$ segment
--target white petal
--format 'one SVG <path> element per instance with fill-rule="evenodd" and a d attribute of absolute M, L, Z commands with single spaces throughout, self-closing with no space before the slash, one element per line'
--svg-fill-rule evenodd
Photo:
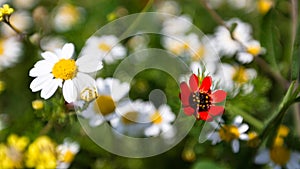
<path fill-rule="evenodd" d="M 69 59 L 73 56 L 74 50 L 74 45 L 71 43 L 66 43 L 63 47 L 61 51 L 61 55 L 60 57 L 65 59 Z"/>
<path fill-rule="evenodd" d="M 99 115 L 97 115 L 91 118 L 89 123 L 91 127 L 95 127 L 101 125 L 104 121 L 103 117 Z"/>
<path fill-rule="evenodd" d="M 246 132 L 249 128 L 250 127 L 246 124 L 242 124 L 238 129 L 239 133 L 241 134 Z"/>
<path fill-rule="evenodd" d="M 30 87 L 33 92 L 39 91 L 40 90 L 46 85 L 50 83 L 53 79 L 53 75 L 49 73 L 49 74 L 42 76 L 37 77 L 31 82 Z"/>
<path fill-rule="evenodd" d="M 276 165 L 272 168 L 275 169 L 281 169 L 283 168 L 279 165 Z M 294 167 L 293 169 L 295 169 Z"/>
<path fill-rule="evenodd" d="M 53 63 L 56 63 L 59 59 L 56 54 L 52 53 L 54 52 L 47 51 L 42 53 L 41 52 L 41 56 L 46 60 Z"/>
<path fill-rule="evenodd" d="M 249 138 L 247 134 L 240 134 L 239 138 L 242 140 L 248 140 Z"/>
<path fill-rule="evenodd" d="M 65 101 L 69 103 L 74 102 L 77 98 L 77 91 L 76 87 L 73 82 L 72 80 L 67 80 L 64 82 L 63 89 L 63 94 Z"/>
<path fill-rule="evenodd" d="M 42 89 L 41 93 L 41 97 L 45 99 L 47 99 L 51 97 L 55 92 L 57 89 L 59 85 L 59 82 L 54 79 L 49 82 L 51 83 L 49 83 Z"/>
<path fill-rule="evenodd" d="M 89 73 L 95 72 L 101 69 L 103 66 L 102 62 L 100 57 L 93 56 L 89 55 L 84 55 L 77 59 L 76 63 L 78 67 L 78 69 L 80 72 Z"/>
<path fill-rule="evenodd" d="M 253 55 L 250 54 L 245 52 L 241 52 L 237 54 L 237 60 L 241 62 L 243 64 L 249 63 L 253 61 Z"/>
<path fill-rule="evenodd" d="M 118 79 L 117 81 L 116 79 L 112 81 L 111 92 L 112 97 L 115 101 L 119 101 L 122 98 L 129 92 L 130 87 L 128 83 L 125 83 L 127 82 L 121 83 Z"/>
<path fill-rule="evenodd" d="M 231 142 L 232 146 L 232 149 L 234 153 L 238 153 L 239 152 L 240 144 L 238 140 L 236 139 L 235 139 Z"/>
<path fill-rule="evenodd" d="M 162 131 L 162 132 L 166 132 L 172 128 L 172 125 L 167 123 L 163 124 L 162 123 L 160 127 Z"/>
<path fill-rule="evenodd" d="M 111 51 L 111 53 L 115 59 L 120 59 L 124 57 L 126 53 L 126 52 L 125 48 L 120 45 L 118 45 L 114 47 Z"/>
<path fill-rule="evenodd" d="M 269 150 L 265 149 L 260 152 L 258 154 L 255 158 L 254 161 L 255 164 L 265 164 L 270 162 Z"/>
<path fill-rule="evenodd" d="M 35 67 L 31 69 L 29 73 L 30 76 L 33 77 L 44 75 L 44 74 L 49 73 L 51 72 L 54 65 L 54 63 L 49 62 L 45 60 L 41 60 L 37 62 L 34 66 Z"/>
<path fill-rule="evenodd" d="M 86 88 L 94 88 L 96 87 L 95 80 L 90 76 L 86 74 L 79 72 L 78 72 L 76 77 L 73 80 L 73 82 L 79 92 Z"/>
<path fill-rule="evenodd" d="M 152 126 L 145 129 L 145 135 L 148 136 L 158 136 L 160 132 L 160 130 L 158 126 L 152 125 Z"/>
<path fill-rule="evenodd" d="M 235 117 L 233 123 L 235 126 L 239 126 L 242 122 L 243 120 L 242 116 L 239 115 Z"/>

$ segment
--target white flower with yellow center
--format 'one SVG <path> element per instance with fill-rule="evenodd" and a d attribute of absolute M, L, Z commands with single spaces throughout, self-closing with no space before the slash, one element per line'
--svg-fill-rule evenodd
<path fill-rule="evenodd" d="M 237 55 L 237 60 L 244 64 L 252 62 L 254 58 L 255 57 L 261 54 L 264 54 L 266 50 L 261 45 L 258 41 L 254 40 L 251 40 L 251 41 L 244 43 L 245 47 L 244 51 L 239 52 Z"/>
<path fill-rule="evenodd" d="M 252 39 L 251 34 L 252 30 L 250 25 L 241 21 L 238 18 L 234 18 L 225 23 L 229 27 L 230 27 L 234 24 L 236 24 L 236 26 L 232 33 L 232 37 L 230 32 L 223 26 L 219 26 L 216 31 L 215 34 L 217 49 L 218 47 L 221 56 L 233 56 L 236 52 L 240 51 L 244 48 L 243 47 L 240 43 L 244 44 L 245 43 Z"/>
<path fill-rule="evenodd" d="M 10 37 L 8 38 L 0 38 L 0 71 L 4 69 L 5 68 L 11 67 L 17 62 L 22 51 L 22 45 L 17 39 L 17 37 Z"/>
<path fill-rule="evenodd" d="M 73 142 L 69 139 L 65 139 L 63 143 L 63 144 L 57 146 L 56 150 L 58 154 L 58 159 L 56 168 L 59 169 L 67 169 L 70 165 L 71 163 L 74 159 L 75 155 L 79 152 L 80 146 L 77 142 Z"/>
<path fill-rule="evenodd" d="M 222 63 L 224 64 L 221 64 L 217 74 L 213 77 L 219 81 L 222 88 L 227 91 L 232 93 L 234 95 L 238 94 L 239 92 L 243 92 L 243 94 L 247 94 L 253 91 L 254 85 L 253 87 L 252 80 L 256 78 L 257 74 L 256 70 L 251 68 L 247 68 L 240 66 L 233 66 L 228 64 Z"/>
<path fill-rule="evenodd" d="M 212 123 L 213 127 L 214 127 L 218 130 L 215 132 L 209 133 L 207 138 L 212 141 L 213 146 L 214 145 L 222 141 L 229 142 L 231 143 L 232 149 L 234 153 L 238 153 L 239 151 L 240 145 L 239 140 L 248 140 L 248 136 L 245 132 L 249 129 L 249 126 L 247 124 L 243 123 L 243 118 L 240 116 L 236 116 L 234 119 L 232 124 L 230 125 L 221 124 L 221 126 Z"/>
<path fill-rule="evenodd" d="M 300 168 L 300 153 L 295 151 L 292 151 L 287 148 L 283 146 L 275 146 L 269 149 L 264 149 L 259 152 L 255 158 L 254 162 L 257 164 L 270 164 L 268 165 L 275 169 L 280 169 L 283 167 L 287 168 L 288 169 L 296 169 Z"/>
<path fill-rule="evenodd" d="M 116 117 L 115 111 L 119 105 L 128 103 L 125 101 L 121 103 L 121 101 L 128 93 L 130 88 L 129 84 L 125 82 L 121 83 L 118 79 L 110 78 L 103 79 L 99 77 L 96 81 L 97 91 L 97 96 L 95 100 L 90 103 L 86 110 L 82 111 L 82 114 L 81 114 L 84 118 L 89 119 L 89 124 L 93 127 L 101 125 L 105 120 L 110 120 Z"/>
<path fill-rule="evenodd" d="M 149 116 L 149 115 L 153 109 L 152 104 L 148 102 L 143 102 L 139 100 L 137 100 L 126 104 L 120 105 L 116 111 L 118 116 L 110 121 L 110 122 L 112 126 L 116 131 L 116 132 L 131 136 L 137 137 L 144 136 L 145 129 L 150 126 L 151 119 L 150 121 Z"/>
<path fill-rule="evenodd" d="M 117 60 L 122 59 L 125 57 L 126 53 L 126 48 L 119 44 L 118 45 L 119 41 L 117 37 L 113 35 L 105 35 L 100 37 L 94 36 L 93 36 L 90 38 L 88 40 L 82 52 L 85 54 L 96 56 L 97 56 L 103 59 L 106 63 L 110 64 L 116 61 Z"/>
<path fill-rule="evenodd" d="M 166 132 L 172 129 L 172 127 L 171 123 L 175 120 L 176 116 L 175 115 L 171 110 L 169 106 L 165 104 L 162 104 L 157 110 L 153 105 L 153 109 L 149 115 L 151 122 L 151 126 L 145 129 L 145 135 L 148 136 L 157 136 L 161 133 L 159 132 Z"/>
<path fill-rule="evenodd" d="M 83 17 L 83 9 L 79 7 L 75 6 L 71 4 L 64 4 L 60 6 L 59 6 L 57 10 L 55 11 L 54 24 L 54 28 L 58 31 L 62 32 L 70 30 L 73 26 L 81 21 Z"/>
<path fill-rule="evenodd" d="M 169 1 L 169 0 L 167 1 L 162 1 L 158 3 L 156 9 L 157 7 L 156 11 L 160 13 L 166 13 L 172 15 L 178 15 L 181 11 L 180 7 L 177 2 L 173 1 Z"/>
<path fill-rule="evenodd" d="M 41 91 L 41 97 L 45 99 L 49 98 L 54 94 L 58 87 L 62 87 L 62 90 L 64 98 L 68 103 L 73 102 L 79 97 L 79 93 L 86 87 L 95 87 L 95 80 L 87 73 L 92 73 L 102 68 L 102 62 L 97 57 L 91 56 L 86 55 L 79 58 L 75 61 L 72 58 L 74 51 L 74 45 L 70 43 L 66 43 L 62 49 L 58 49 L 54 52 L 47 51 L 42 53 L 43 60 L 38 61 L 30 71 L 29 74 L 32 77 L 37 77 L 31 82 L 30 87 L 33 92 Z"/>

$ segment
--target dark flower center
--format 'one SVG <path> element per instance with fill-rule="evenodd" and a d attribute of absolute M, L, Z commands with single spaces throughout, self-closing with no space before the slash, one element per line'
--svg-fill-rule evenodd
<path fill-rule="evenodd" d="M 211 98 L 208 93 L 199 92 L 195 92 L 191 94 L 189 100 L 190 106 L 194 108 L 197 112 L 208 111 L 210 109 L 211 103 Z"/>

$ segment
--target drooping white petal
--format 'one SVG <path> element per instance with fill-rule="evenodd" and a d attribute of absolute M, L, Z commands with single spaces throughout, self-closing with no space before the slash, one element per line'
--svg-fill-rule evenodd
<path fill-rule="evenodd" d="M 76 87 L 73 82 L 72 80 L 66 80 L 64 83 L 62 90 L 63 88 L 63 94 L 65 101 L 69 103 L 74 102 L 77 98 L 78 93 Z"/>
<path fill-rule="evenodd" d="M 93 56 L 89 55 L 85 55 L 83 56 L 82 56 L 76 60 L 76 64 L 78 67 L 78 69 L 80 72 L 89 73 L 95 72 L 101 69 L 102 69 L 103 65 L 100 57 Z"/>
<path fill-rule="evenodd" d="M 248 140 L 249 138 L 247 134 L 240 134 L 239 138 L 242 140 Z"/>
<path fill-rule="evenodd" d="M 241 62 L 242 64 L 246 64 L 252 62 L 254 57 L 252 57 L 254 56 L 250 54 L 245 52 L 239 52 L 237 55 L 237 60 Z"/>
<path fill-rule="evenodd" d="M 61 55 L 60 57 L 65 59 L 69 59 L 73 56 L 74 50 L 74 45 L 71 43 L 66 43 L 63 47 L 61 51 Z"/>
<path fill-rule="evenodd" d="M 55 92 L 57 89 L 59 85 L 59 82 L 55 80 L 51 80 L 50 83 L 49 83 L 46 85 L 44 87 L 41 92 L 41 97 L 45 99 L 47 99 L 51 97 Z"/>
<path fill-rule="evenodd" d="M 245 133 L 249 128 L 250 127 L 246 124 L 242 124 L 239 128 L 238 126 L 238 130 L 240 134 Z"/>
<path fill-rule="evenodd" d="M 255 156 L 254 163 L 257 164 L 265 164 L 270 162 L 269 150 L 267 149 L 263 149 L 265 150 L 260 151 L 256 157 Z"/>
<path fill-rule="evenodd" d="M 41 76 L 37 77 L 32 81 L 30 85 L 30 89 L 34 92 L 41 90 L 43 87 L 50 83 L 53 79 L 53 75 L 49 73 L 50 74 L 48 74 Z"/>
<path fill-rule="evenodd" d="M 238 140 L 236 139 L 235 139 L 231 142 L 232 146 L 232 149 L 234 153 L 238 153 L 239 151 L 240 145 Z"/>

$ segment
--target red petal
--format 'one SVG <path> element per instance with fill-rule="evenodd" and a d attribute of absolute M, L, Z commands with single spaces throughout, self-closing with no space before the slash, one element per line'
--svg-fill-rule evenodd
<path fill-rule="evenodd" d="M 183 81 L 180 85 L 180 91 L 181 89 L 180 98 L 181 100 L 184 106 L 190 105 L 189 104 L 189 99 L 190 93 L 191 93 L 189 88 L 187 84 L 184 82 Z"/>
<path fill-rule="evenodd" d="M 211 121 L 214 119 L 206 112 L 199 112 L 199 118 L 202 120 L 207 121 Z"/>
<path fill-rule="evenodd" d="M 220 106 L 211 106 L 209 112 L 208 113 L 213 116 L 217 116 L 222 115 L 224 111 L 224 107 Z"/>
<path fill-rule="evenodd" d="M 209 91 L 212 83 L 212 80 L 210 76 L 206 76 L 203 80 L 201 86 L 200 87 L 200 91 L 207 92 Z"/>
<path fill-rule="evenodd" d="M 184 110 L 185 114 L 189 116 L 193 115 L 195 111 L 192 107 L 185 107 Z"/>
<path fill-rule="evenodd" d="M 221 90 L 217 90 L 213 92 L 211 96 L 212 98 L 212 103 L 216 103 L 224 101 L 226 98 L 227 93 L 225 91 Z"/>
<path fill-rule="evenodd" d="M 193 73 L 190 77 L 189 82 L 190 87 L 193 92 L 198 90 L 199 85 L 199 81 L 198 77 L 194 74 Z"/>

